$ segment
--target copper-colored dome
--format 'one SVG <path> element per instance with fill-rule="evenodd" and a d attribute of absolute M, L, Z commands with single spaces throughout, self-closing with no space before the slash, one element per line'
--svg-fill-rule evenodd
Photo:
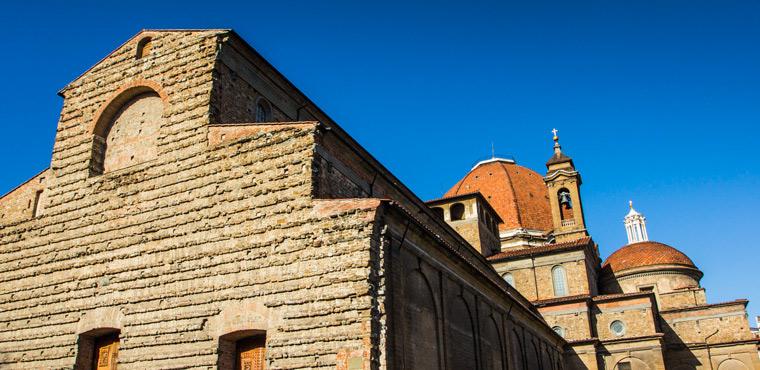
<path fill-rule="evenodd" d="M 546 186 L 541 175 L 527 168 L 517 165 L 512 160 L 495 159 L 481 162 L 444 195 L 447 197 L 479 191 L 487 200 L 504 222 L 499 225 L 500 230 L 506 230 L 520 228 L 545 231 L 553 230 L 553 224 L 550 205 Z"/>
<path fill-rule="evenodd" d="M 683 253 L 672 247 L 662 243 L 650 241 L 645 241 L 627 245 L 612 253 L 602 265 L 602 269 L 606 272 L 618 272 L 635 268 L 659 265 L 678 265 L 690 268 L 697 269 L 691 259 Z"/>

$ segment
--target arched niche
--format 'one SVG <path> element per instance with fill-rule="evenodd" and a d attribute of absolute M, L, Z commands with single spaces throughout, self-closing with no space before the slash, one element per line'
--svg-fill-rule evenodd
<path fill-rule="evenodd" d="M 246 350 L 252 350 L 252 353 L 260 352 L 261 357 L 265 357 L 265 352 L 267 332 L 271 328 L 279 326 L 281 318 L 272 314 L 271 310 L 260 302 L 253 300 L 245 300 L 241 301 L 231 301 L 225 304 L 219 314 L 209 320 L 207 329 L 210 336 L 218 340 L 218 351 L 217 368 L 221 370 L 233 370 L 240 364 L 240 356 L 245 354 Z"/>
<path fill-rule="evenodd" d="M 118 355 L 118 350 L 122 328 L 123 314 L 118 308 L 112 307 L 104 307 L 86 312 L 80 319 L 77 325 L 76 331 L 77 341 L 77 350 L 74 369 L 78 370 L 83 369 L 91 369 L 94 362 L 105 363 L 110 368 L 115 367 Z"/>
<path fill-rule="evenodd" d="M 90 166 L 90 175 L 97 175 L 108 172 L 115 171 L 155 159 L 158 155 L 158 139 L 160 130 L 165 121 L 165 109 L 167 97 L 156 83 L 145 81 L 138 81 L 121 88 L 103 106 L 98 113 L 92 126 L 93 144 Z"/>
<path fill-rule="evenodd" d="M 718 366 L 718 370 L 748 370 L 748 367 L 742 362 L 736 359 L 726 359 Z"/>
<path fill-rule="evenodd" d="M 650 368 L 645 362 L 640 359 L 636 357 L 626 357 L 617 362 L 612 370 L 649 370 Z"/>

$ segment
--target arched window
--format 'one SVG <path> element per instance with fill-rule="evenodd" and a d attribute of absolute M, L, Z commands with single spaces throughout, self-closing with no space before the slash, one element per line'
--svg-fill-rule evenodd
<path fill-rule="evenodd" d="M 570 191 L 565 188 L 561 188 L 557 193 L 558 204 L 559 206 L 560 218 L 564 221 L 573 219 L 573 205 Z"/>
<path fill-rule="evenodd" d="M 558 265 L 553 267 L 551 271 L 552 275 L 552 280 L 553 284 L 554 294 L 557 297 L 566 296 L 567 294 L 566 276 L 564 267 Z"/>
<path fill-rule="evenodd" d="M 433 207 L 432 210 L 435 215 L 440 219 L 443 220 L 444 218 L 444 212 L 443 208 L 439 207 Z"/>
<path fill-rule="evenodd" d="M 461 203 L 454 203 L 451 207 L 450 209 L 451 219 L 453 221 L 459 220 L 463 220 L 464 218 L 465 206 Z"/>
<path fill-rule="evenodd" d="M 91 175 L 96 175 L 125 168 L 154 159 L 158 156 L 158 141 L 159 131 L 164 121 L 163 113 L 164 107 L 163 100 L 159 94 L 150 88 L 144 86 L 140 86 L 125 91 L 109 103 L 102 111 L 94 128 L 92 156 L 90 166 Z"/>
<path fill-rule="evenodd" d="M 136 59 L 140 59 L 149 54 L 151 50 L 152 46 L 152 38 L 150 37 L 144 37 L 138 42 L 136 50 Z"/>
<path fill-rule="evenodd" d="M 503 276 L 503 278 L 510 286 L 515 287 L 515 284 L 513 275 L 510 273 L 505 273 Z"/>
<path fill-rule="evenodd" d="M 255 118 L 256 122 L 267 122 L 271 121 L 271 107 L 268 101 L 264 98 L 260 98 L 256 103 L 256 107 Z"/>

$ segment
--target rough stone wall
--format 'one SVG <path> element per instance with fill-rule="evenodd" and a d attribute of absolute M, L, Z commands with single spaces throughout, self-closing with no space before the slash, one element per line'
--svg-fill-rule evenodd
<path fill-rule="evenodd" d="M 155 93 L 145 93 L 137 96 L 120 109 L 107 131 L 107 137 L 103 137 L 105 152 L 97 154 L 103 156 L 103 171 L 108 172 L 118 170 L 152 160 L 157 157 L 157 139 L 160 134 L 161 127 L 164 123 L 163 116 L 164 105 L 159 95 Z"/>
<path fill-rule="evenodd" d="M 3 246 L 3 282 L 0 342 L 0 362 L 3 368 L 49 368 L 72 367 L 76 357 L 77 329 L 88 314 L 101 307 L 116 307 L 122 313 L 120 365 L 126 368 L 213 367 L 217 362 L 219 314 L 250 299 L 266 307 L 272 316 L 268 330 L 268 357 L 272 368 L 335 368 L 338 353 L 346 348 L 362 350 L 369 333 L 368 263 L 373 210 L 353 210 L 324 215 L 310 200 L 313 130 L 288 128 L 214 148 L 203 159 L 192 156 L 155 164 L 149 169 L 102 179 L 92 187 L 79 189 L 85 196 L 64 210 L 1 231 L 0 240 Z"/>
<path fill-rule="evenodd" d="M 212 72 L 215 62 L 219 38 L 224 31 L 204 31 L 200 32 L 177 32 L 143 33 L 139 36 L 152 36 L 151 53 L 139 59 L 135 58 L 138 39 L 133 39 L 119 48 L 66 87 L 61 92 L 65 99 L 58 126 L 51 167 L 56 183 L 52 185 L 50 197 L 61 201 L 77 197 L 76 190 L 90 177 L 89 170 L 94 138 L 93 133 L 95 122 L 109 100 L 114 98 L 119 91 L 132 85 L 136 86 L 148 82 L 162 90 L 157 92 L 166 97 L 165 124 L 161 127 L 157 141 L 159 157 L 179 158 L 190 153 L 199 153 L 205 150 L 212 83 Z"/>
<path fill-rule="evenodd" d="M 212 92 L 212 73 L 220 32 L 154 32 L 151 54 L 134 59 L 136 39 L 124 45 L 62 91 L 66 98 L 55 144 L 49 206 L 42 217 L 4 225 L 0 232 L 0 298 L 0 368 L 72 368 L 81 352 L 76 348 L 80 335 L 104 328 L 121 329 L 120 368 L 214 368 L 229 346 L 221 338 L 235 330 L 266 330 L 269 365 L 273 368 L 336 368 L 340 362 L 368 364 L 371 338 L 371 287 L 373 218 L 375 206 L 328 207 L 312 200 L 316 125 L 288 126 L 222 139 L 209 147 L 209 108 Z M 88 170 L 92 144 L 92 127 L 100 109 L 119 90 L 143 80 L 155 82 L 166 96 L 166 123 L 159 128 L 159 157 L 142 165 L 91 177 Z M 254 315 L 242 321 L 241 315 Z"/>
<path fill-rule="evenodd" d="M 11 191 L 0 198 L 0 225 L 14 224 L 28 220 L 34 217 L 35 209 L 38 215 L 42 214 L 47 205 L 47 192 L 45 192 L 46 184 L 50 176 L 49 170 L 45 170 Z M 40 194 L 38 200 L 38 193 Z M 35 208 L 35 202 L 37 203 Z"/>

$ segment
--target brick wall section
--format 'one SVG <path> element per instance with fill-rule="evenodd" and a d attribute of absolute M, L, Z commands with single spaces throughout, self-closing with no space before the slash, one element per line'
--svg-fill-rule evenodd
<path fill-rule="evenodd" d="M 554 266 L 560 265 L 565 268 L 567 296 L 589 294 L 590 285 L 588 274 L 587 259 L 583 251 L 570 251 L 564 252 L 504 261 L 493 262 L 493 266 L 500 275 L 508 272 L 512 273 L 515 280 L 515 287 L 527 298 L 532 301 L 555 298 L 551 271 Z"/>
<path fill-rule="evenodd" d="M 649 297 L 636 298 L 601 302 L 597 302 L 594 318 L 598 338 L 602 340 L 610 340 L 635 337 L 639 337 L 656 335 L 658 331 L 657 323 L 653 312 L 654 306 L 653 300 Z M 625 326 L 625 334 L 621 337 L 615 335 L 610 328 L 612 322 L 617 320 L 623 322 Z"/>
<path fill-rule="evenodd" d="M 560 304 L 543 307 L 539 309 L 542 315 L 550 327 L 559 326 L 563 328 L 565 334 L 564 338 L 569 341 L 584 339 L 595 337 L 596 333 L 592 331 L 591 314 L 592 310 L 586 300 L 579 302 L 573 302 L 565 304 Z"/>
<path fill-rule="evenodd" d="M 706 293 L 704 288 L 693 288 L 691 289 L 687 289 L 665 293 L 657 293 L 658 303 L 660 310 L 665 310 L 698 306 L 707 304 L 706 297 Z"/>
<path fill-rule="evenodd" d="M 206 31 L 202 32 L 180 32 L 142 33 L 153 37 L 151 53 L 140 59 L 135 58 L 137 40 L 133 39 L 119 48 L 61 91 L 65 99 L 58 126 L 51 165 L 57 183 L 50 197 L 68 200 L 89 176 L 88 167 L 92 148 L 94 123 L 102 107 L 120 89 L 128 85 L 148 81 L 160 86 L 167 99 L 166 121 L 157 139 L 158 155 L 164 157 L 178 157 L 203 151 L 206 145 L 206 126 L 209 121 L 209 107 L 212 84 L 212 71 L 215 65 L 219 39 L 224 31 Z"/>
<path fill-rule="evenodd" d="M 39 201 L 38 208 L 38 213 L 42 213 L 47 206 L 47 195 L 44 191 L 50 176 L 49 170 L 46 169 L 0 198 L 0 225 L 14 224 L 28 220 L 32 218 L 35 208 L 35 201 L 38 192 L 43 192 Z"/>
<path fill-rule="evenodd" d="M 682 342 L 689 343 L 703 343 L 706 337 L 710 336 L 709 343 L 720 343 L 751 340 L 753 336 L 749 329 L 750 325 L 745 310 L 746 301 L 740 301 L 735 303 L 702 306 L 689 309 L 662 311 L 661 316 L 664 331 L 668 340 L 674 343 Z"/>
<path fill-rule="evenodd" d="M 269 99 L 253 87 L 242 77 L 228 66 L 221 61 L 215 70 L 215 80 L 212 107 L 212 123 L 247 123 L 256 122 L 256 105 L 259 99 Z M 274 104 L 271 104 L 271 121 L 292 121 L 298 118 L 288 116 Z"/>

